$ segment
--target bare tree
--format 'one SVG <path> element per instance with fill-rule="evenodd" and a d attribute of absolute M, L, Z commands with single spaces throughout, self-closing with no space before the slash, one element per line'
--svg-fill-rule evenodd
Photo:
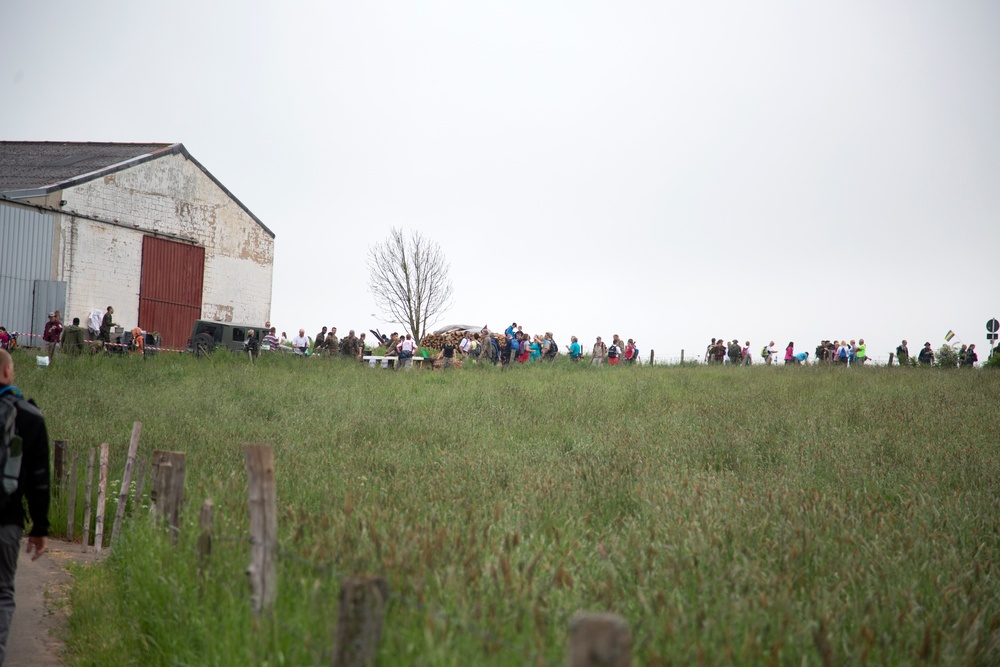
<path fill-rule="evenodd" d="M 374 296 L 378 307 L 388 314 L 387 320 L 406 325 L 417 342 L 426 334 L 427 324 L 446 311 L 451 305 L 452 284 L 448 276 L 449 266 L 438 244 L 426 238 L 417 231 L 412 231 L 407 237 L 402 230 L 393 228 L 385 241 L 370 247 L 369 252 L 370 290 Z"/>

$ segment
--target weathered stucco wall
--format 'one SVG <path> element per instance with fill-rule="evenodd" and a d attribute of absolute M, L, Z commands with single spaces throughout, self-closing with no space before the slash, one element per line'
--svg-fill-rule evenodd
<path fill-rule="evenodd" d="M 94 308 L 103 312 L 109 304 L 115 307 L 115 321 L 131 328 L 138 321 L 138 312 L 143 233 L 149 231 L 189 239 L 206 248 L 202 318 L 252 323 L 266 321 L 270 311 L 273 259 L 273 238 L 194 163 L 179 154 L 170 155 L 64 190 L 60 198 L 66 200 L 60 225 L 59 255 L 60 279 L 68 280 L 67 311 L 82 318 Z M 120 226 L 77 218 L 68 210 L 117 222 Z"/>

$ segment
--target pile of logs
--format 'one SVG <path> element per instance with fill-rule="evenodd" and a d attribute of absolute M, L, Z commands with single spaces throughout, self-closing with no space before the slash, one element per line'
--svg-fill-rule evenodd
<path fill-rule="evenodd" d="M 450 332 L 446 334 L 428 334 L 423 337 L 419 343 L 420 347 L 429 350 L 441 350 L 446 342 L 450 342 L 457 346 L 464 336 L 464 332 Z"/>
<path fill-rule="evenodd" d="M 445 334 L 428 334 L 423 337 L 418 345 L 429 352 L 434 351 L 438 351 L 442 349 L 446 341 L 448 341 L 457 346 L 464 336 L 464 332 L 458 331 Z M 502 332 L 490 334 L 502 345 L 505 335 Z"/>

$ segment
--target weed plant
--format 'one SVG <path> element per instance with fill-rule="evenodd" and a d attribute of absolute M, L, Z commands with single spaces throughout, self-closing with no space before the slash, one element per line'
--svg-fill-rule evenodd
<path fill-rule="evenodd" d="M 69 650 L 78 665 L 328 665 L 341 576 L 363 573 L 384 574 L 392 592 L 378 663 L 382 665 L 555 665 L 565 659 L 568 619 L 579 609 L 622 613 L 634 631 L 636 664 L 997 664 L 1000 660 L 1000 413 L 1000 374 L 988 371 L 863 367 L 593 367 L 568 363 L 514 368 L 471 367 L 450 372 L 372 370 L 350 362 L 270 356 L 253 365 L 224 353 L 200 360 L 185 356 L 59 359 L 51 368 L 35 368 L 23 354 L 17 358 L 20 386 L 44 408 L 51 437 L 66 439 L 76 453 L 107 440 L 112 446 L 112 479 L 120 479 L 132 421 L 143 421 L 141 450 L 166 449 L 187 452 L 187 511 L 176 549 L 135 507 L 122 539 L 103 563 L 76 573 Z M 249 613 L 246 481 L 242 445 L 269 442 L 275 451 L 281 549 L 279 598 L 273 616 L 253 619 Z M 215 499 L 217 540 L 207 575 L 199 577 L 194 549 L 198 505 L 206 496 Z M 53 508 L 54 531 L 65 528 L 65 499 Z"/>

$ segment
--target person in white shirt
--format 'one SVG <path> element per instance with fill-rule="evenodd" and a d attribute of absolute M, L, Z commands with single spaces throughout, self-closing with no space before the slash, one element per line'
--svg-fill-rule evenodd
<path fill-rule="evenodd" d="M 767 365 L 771 365 L 774 358 L 775 352 L 775 342 L 770 340 L 770 343 L 766 346 L 765 350 L 766 350 L 765 358 Z"/>
<path fill-rule="evenodd" d="M 416 342 L 412 340 L 411 334 L 407 333 L 405 337 L 397 346 L 399 361 L 400 359 L 401 368 L 408 369 L 411 367 L 413 356 L 417 348 Z"/>
<path fill-rule="evenodd" d="M 463 358 L 467 357 L 469 355 L 471 347 L 471 340 L 469 332 L 465 332 L 463 337 L 459 344 L 459 348 L 462 354 Z"/>
<path fill-rule="evenodd" d="M 291 342 L 295 355 L 305 355 L 306 351 L 309 347 L 309 341 L 305 334 L 305 329 L 300 329 L 297 336 L 294 337 Z"/>

